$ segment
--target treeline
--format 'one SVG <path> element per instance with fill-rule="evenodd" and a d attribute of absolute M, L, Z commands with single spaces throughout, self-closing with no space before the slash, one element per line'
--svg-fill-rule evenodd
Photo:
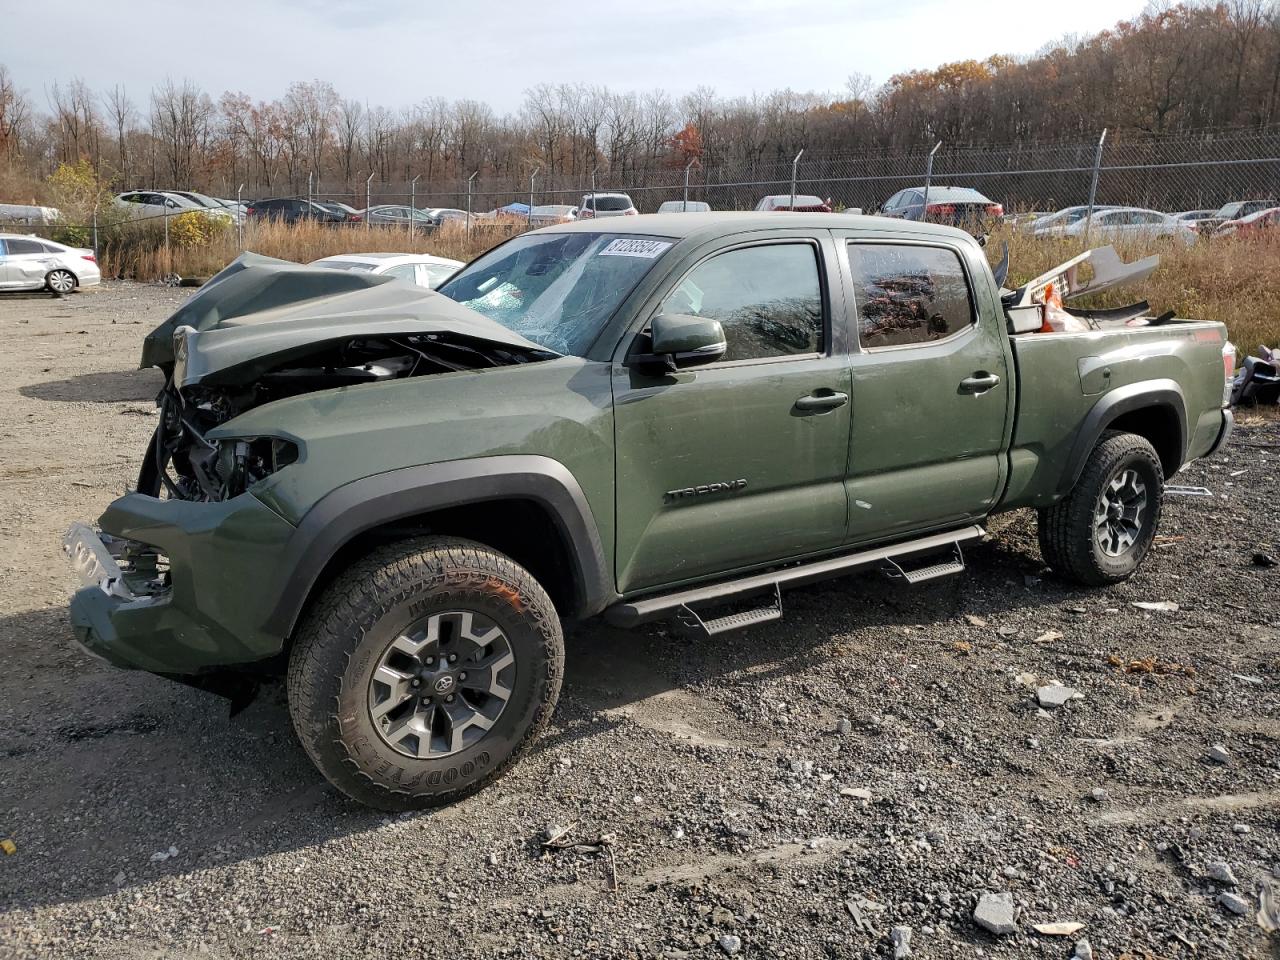
<path fill-rule="evenodd" d="M 525 183 L 536 168 L 543 183 L 583 183 L 596 168 L 605 183 L 641 185 L 667 179 L 689 162 L 744 172 L 775 169 L 804 148 L 810 156 L 902 154 L 923 151 L 941 139 L 949 150 L 996 143 L 1009 145 L 1092 139 L 1104 125 L 1119 139 L 1280 124 L 1280 0 L 1231 0 L 1150 7 L 1141 16 L 1093 36 L 1066 38 L 1025 59 L 999 56 L 899 74 L 878 88 L 856 73 L 838 95 L 778 91 L 749 98 L 724 98 L 705 88 L 677 98 L 662 91 L 622 92 L 587 84 L 533 86 L 515 114 L 497 115 L 487 103 L 430 98 L 398 111 L 345 98 L 325 81 L 297 82 L 279 100 L 261 101 L 239 91 L 213 96 L 188 81 L 167 80 L 144 96 L 124 89 L 93 90 L 77 78 L 53 83 L 37 98 L 0 63 L 0 193 L 0 200 L 36 199 L 43 179 L 61 163 L 85 159 L 121 187 L 168 186 L 228 194 L 246 182 L 248 194 L 302 191 L 309 181 L 352 189 L 372 173 L 376 181 L 459 181 L 478 171 L 487 182 Z"/>

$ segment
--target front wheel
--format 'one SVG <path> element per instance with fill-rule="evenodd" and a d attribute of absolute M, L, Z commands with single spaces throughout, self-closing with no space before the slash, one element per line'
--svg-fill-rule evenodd
<path fill-rule="evenodd" d="M 1039 541 L 1045 561 L 1059 574 L 1085 586 L 1104 586 L 1126 580 L 1135 572 L 1149 550 L 1155 536 L 1161 512 L 1164 477 L 1160 459 L 1148 440 L 1134 434 L 1108 431 L 1095 446 L 1072 492 L 1055 506 L 1039 511 Z"/>
<path fill-rule="evenodd" d="M 342 573 L 327 589 L 302 626 L 290 656 L 288 694 L 291 717 L 302 745 L 323 774 L 344 793 L 363 803 L 386 810 L 408 810 L 452 802 L 496 780 L 534 743 L 554 711 L 563 672 L 563 640 L 559 620 L 545 591 L 529 573 L 506 556 L 480 544 L 455 538 L 425 537 L 380 549 Z"/>
<path fill-rule="evenodd" d="M 62 296 L 70 294 L 76 287 L 76 278 L 71 272 L 64 269 L 58 269 L 50 272 L 46 277 L 46 288 L 56 296 Z"/>

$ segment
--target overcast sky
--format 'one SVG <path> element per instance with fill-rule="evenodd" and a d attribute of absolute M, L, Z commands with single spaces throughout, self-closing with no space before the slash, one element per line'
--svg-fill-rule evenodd
<path fill-rule="evenodd" d="M 790 87 L 798 91 L 840 91 L 851 71 L 870 75 L 878 84 L 895 72 L 997 53 L 1028 54 L 1065 32 L 1093 33 L 1141 11 L 1143 0 L 1076 0 L 1068 5 L 1047 0 L 986 0 L 976 5 L 953 0 L 646 0 L 634 4 L 557 0 L 454 0 L 116 0 L 60 0 L 56 7 L 34 2 L 4 3 L 0 60 L 42 108 L 51 82 L 79 76 L 99 92 L 122 83 L 140 106 L 163 78 L 190 78 L 214 97 L 226 90 L 241 90 L 260 100 L 279 97 L 293 80 L 327 79 L 342 95 L 398 109 L 431 96 L 485 100 L 500 113 L 517 109 L 524 89 L 539 82 L 597 82 L 618 91 L 661 88 L 678 95 L 704 85 L 727 97 Z"/>

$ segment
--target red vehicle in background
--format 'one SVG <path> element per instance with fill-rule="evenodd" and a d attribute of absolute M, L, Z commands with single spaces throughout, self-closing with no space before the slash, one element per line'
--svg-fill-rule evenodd
<path fill-rule="evenodd" d="M 1233 236 L 1241 237 L 1258 235 L 1273 230 L 1280 225 L 1280 207 L 1273 207 L 1257 211 L 1243 217 L 1220 224 L 1212 235 L 1216 237 Z"/>

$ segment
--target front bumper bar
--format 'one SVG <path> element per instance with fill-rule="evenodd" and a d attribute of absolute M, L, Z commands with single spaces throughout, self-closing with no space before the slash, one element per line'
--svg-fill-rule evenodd
<path fill-rule="evenodd" d="M 279 596 L 284 571 L 278 562 L 294 527 L 248 493 L 222 503 L 200 503 L 160 499 L 132 493 L 111 503 L 99 522 L 104 535 L 85 524 L 75 524 L 64 539 L 64 550 L 83 585 L 70 600 L 70 617 L 77 643 L 89 653 L 118 666 L 169 675 L 190 675 L 264 660 L 280 652 L 285 639 L 263 628 Z M 121 540 L 150 546 L 169 557 L 170 586 L 160 592 L 139 592 L 119 562 Z"/>

